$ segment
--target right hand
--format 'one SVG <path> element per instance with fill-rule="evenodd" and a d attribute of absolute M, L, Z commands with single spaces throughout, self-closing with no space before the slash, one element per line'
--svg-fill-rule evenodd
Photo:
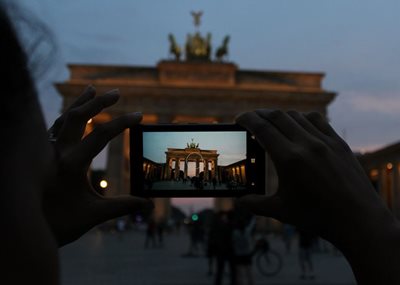
<path fill-rule="evenodd" d="M 279 179 L 278 192 L 270 197 L 259 195 L 249 195 L 239 199 L 242 205 L 257 214 L 275 218 L 285 223 L 289 223 L 304 229 L 312 231 L 331 241 L 340 243 L 349 239 L 354 239 L 355 235 L 372 234 L 370 229 L 374 231 L 383 226 L 389 226 L 396 221 L 372 186 L 364 171 L 348 146 L 319 113 L 302 114 L 294 111 L 285 112 L 277 110 L 259 110 L 240 115 L 237 119 L 237 123 L 247 129 L 255 136 L 259 143 L 269 154 L 276 168 Z"/>

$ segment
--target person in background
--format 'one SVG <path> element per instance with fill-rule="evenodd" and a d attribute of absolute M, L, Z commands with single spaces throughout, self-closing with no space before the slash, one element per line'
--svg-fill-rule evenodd
<path fill-rule="evenodd" d="M 282 231 L 282 238 L 285 246 L 286 252 L 286 254 L 290 254 L 291 252 L 292 245 L 293 239 L 295 233 L 295 229 L 292 225 L 288 224 L 283 224 Z"/>
<path fill-rule="evenodd" d="M 232 236 L 233 228 L 233 211 L 220 211 L 217 215 L 217 220 L 215 224 L 214 233 L 214 244 L 216 264 L 215 285 L 221 285 L 223 281 L 223 277 L 224 273 L 225 265 L 228 265 L 231 285 L 236 285 L 236 269 L 234 257 L 233 244 Z"/>
<path fill-rule="evenodd" d="M 156 224 L 155 220 L 153 216 L 152 216 L 148 219 L 147 223 L 146 234 L 145 238 L 145 242 L 144 247 L 147 248 L 148 248 L 150 244 L 152 248 L 155 248 L 157 244 L 156 241 Z"/>
<path fill-rule="evenodd" d="M 208 229 L 206 242 L 207 242 L 206 252 L 208 269 L 207 275 L 211 276 L 214 272 L 214 261 L 216 257 L 216 250 L 218 234 L 218 225 L 219 213 L 213 212 L 213 213 L 210 225 Z"/>
<path fill-rule="evenodd" d="M 299 246 L 299 261 L 301 272 L 300 279 L 311 279 L 311 280 L 315 279 L 314 267 L 312 258 L 313 252 L 313 247 L 316 241 L 316 235 L 298 228 L 298 232 L 299 240 L 298 238 Z"/>
<path fill-rule="evenodd" d="M 253 237 L 253 233 L 256 223 L 255 217 L 252 217 L 249 221 L 240 216 L 237 221 L 234 228 L 232 237 L 235 263 L 236 269 L 237 278 L 236 276 L 237 285 L 245 284 L 252 285 L 254 284 L 254 281 L 251 267 L 252 265 L 252 255 L 254 250 Z"/>

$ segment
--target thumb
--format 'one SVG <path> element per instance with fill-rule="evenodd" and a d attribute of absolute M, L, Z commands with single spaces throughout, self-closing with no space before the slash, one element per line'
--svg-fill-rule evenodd
<path fill-rule="evenodd" d="M 239 198 L 238 202 L 240 206 L 252 212 L 257 215 L 275 218 L 279 220 L 281 216 L 282 204 L 282 200 L 277 196 L 270 196 L 270 197 L 263 195 L 258 195 L 252 194 L 254 195 L 247 195 Z"/>
<path fill-rule="evenodd" d="M 122 216 L 139 212 L 146 216 L 150 214 L 154 208 L 153 202 L 148 199 L 130 196 L 120 196 L 118 197 L 108 198 L 100 200 L 96 208 L 96 215 L 101 223 L 108 220 Z"/>

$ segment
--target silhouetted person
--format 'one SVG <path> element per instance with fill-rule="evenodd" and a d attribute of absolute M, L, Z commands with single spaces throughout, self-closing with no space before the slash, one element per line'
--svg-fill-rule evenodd
<path fill-rule="evenodd" d="M 300 279 L 315 279 L 315 275 L 314 270 L 312 257 L 313 251 L 313 247 L 315 243 L 317 237 L 313 234 L 304 230 L 298 229 L 298 240 L 299 250 L 298 255 L 299 253 L 299 261 L 301 272 Z"/>
<path fill-rule="evenodd" d="M 156 224 L 157 235 L 158 239 L 158 245 L 161 247 L 165 246 L 164 245 L 164 236 L 165 224 L 162 222 L 160 222 Z"/>
<path fill-rule="evenodd" d="M 236 276 L 237 284 L 240 285 L 245 284 L 252 285 L 254 284 L 253 275 L 251 270 L 252 262 L 252 256 L 254 248 L 253 239 L 253 232 L 256 222 L 254 217 L 249 221 L 242 217 L 237 220 L 234 228 L 232 237 L 234 254 L 236 269 Z"/>
<path fill-rule="evenodd" d="M 144 247 L 147 248 L 150 246 L 153 248 L 156 247 L 157 243 L 156 242 L 156 224 L 154 218 L 150 218 L 147 222 L 146 234 L 145 238 L 145 242 Z"/>
<path fill-rule="evenodd" d="M 206 251 L 208 267 L 208 275 L 210 275 L 211 276 L 214 272 L 214 261 L 216 257 L 217 248 L 216 248 L 218 244 L 217 241 L 218 234 L 219 214 L 217 213 L 213 213 L 213 214 L 207 236 L 207 246 Z"/>
<path fill-rule="evenodd" d="M 295 229 L 292 225 L 288 224 L 283 224 L 282 233 L 282 237 L 285 247 L 287 255 L 288 254 L 291 252 L 292 245 L 293 239 L 295 233 Z"/>
<path fill-rule="evenodd" d="M 189 248 L 188 253 L 184 256 L 198 256 L 201 252 L 203 248 L 204 242 L 204 233 L 205 235 L 203 224 L 201 221 L 191 221 L 191 222 L 188 226 L 189 240 L 190 238 Z"/>
<path fill-rule="evenodd" d="M 236 270 L 234 257 L 234 253 L 232 241 L 233 224 L 232 223 L 232 212 L 223 212 L 221 211 L 218 215 L 217 223 L 214 226 L 215 248 L 216 264 L 215 285 L 221 285 L 223 280 L 223 276 L 225 265 L 228 265 L 229 269 L 230 277 L 230 281 L 231 285 L 236 285 Z"/>
<path fill-rule="evenodd" d="M 212 180 L 213 189 L 216 190 L 217 182 L 217 181 L 216 177 L 213 177 Z"/>

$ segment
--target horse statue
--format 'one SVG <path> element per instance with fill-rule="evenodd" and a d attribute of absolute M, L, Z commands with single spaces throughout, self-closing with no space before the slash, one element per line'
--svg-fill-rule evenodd
<path fill-rule="evenodd" d="M 217 62 L 218 61 L 222 61 L 223 57 L 227 56 L 228 52 L 228 45 L 230 38 L 230 36 L 228 35 L 224 37 L 222 45 L 217 49 L 215 54 Z"/>
<path fill-rule="evenodd" d="M 169 34 L 168 36 L 170 43 L 170 54 L 173 54 L 175 57 L 176 61 L 179 61 L 182 53 L 181 49 L 177 43 L 173 34 Z"/>
<path fill-rule="evenodd" d="M 211 34 L 209 33 L 208 32 L 207 37 L 203 37 L 200 33 L 201 32 L 197 32 L 194 34 L 188 34 L 187 36 L 186 47 L 186 60 L 191 61 L 210 61 L 211 43 Z"/>

